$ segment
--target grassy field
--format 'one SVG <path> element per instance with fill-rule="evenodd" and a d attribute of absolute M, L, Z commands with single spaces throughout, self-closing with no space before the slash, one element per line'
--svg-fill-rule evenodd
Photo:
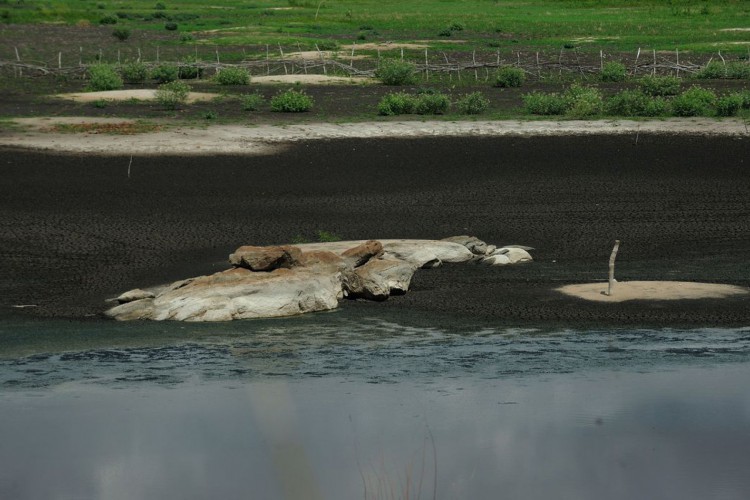
<path fill-rule="evenodd" d="M 217 0 L 207 3 L 190 0 L 123 0 L 61 1 L 0 0 L 0 24 L 61 23 L 80 26 L 100 26 L 157 32 L 167 36 L 160 43 L 208 43 L 221 46 L 261 46 L 267 44 L 293 46 L 310 49 L 316 46 L 369 41 L 427 41 L 434 47 L 453 50 L 514 47 L 541 50 L 564 47 L 594 51 L 673 50 L 747 55 L 750 48 L 750 1 L 746 0 L 338 0 Z"/>

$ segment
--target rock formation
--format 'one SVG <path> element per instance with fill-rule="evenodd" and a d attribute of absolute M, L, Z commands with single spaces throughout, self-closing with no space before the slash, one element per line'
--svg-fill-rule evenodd
<path fill-rule="evenodd" d="M 344 297 L 383 301 L 393 294 L 402 294 L 408 291 L 413 274 L 420 268 L 433 268 L 443 264 L 473 261 L 488 265 L 505 265 L 532 261 L 528 247 L 510 246 L 498 248 L 473 237 L 458 236 L 441 240 L 385 240 L 353 241 L 260 247 L 242 246 L 229 256 L 230 269 L 207 276 L 202 276 L 144 290 L 136 289 L 109 300 L 120 304 L 106 311 L 106 315 L 118 320 L 228 321 L 234 319 L 281 317 L 334 309 Z"/>

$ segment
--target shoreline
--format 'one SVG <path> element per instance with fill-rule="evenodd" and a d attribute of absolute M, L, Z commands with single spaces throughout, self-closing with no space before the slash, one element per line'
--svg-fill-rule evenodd
<path fill-rule="evenodd" d="M 344 239 L 398 238 L 433 239 L 468 233 L 492 244 L 533 246 L 534 263 L 502 269 L 456 264 L 416 273 L 410 292 L 381 303 L 348 302 L 341 307 L 385 318 L 392 312 L 409 310 L 519 325 L 750 326 L 750 302 L 745 298 L 693 300 L 667 304 L 638 301 L 602 306 L 563 296 L 553 290 L 561 285 L 605 280 L 612 239 L 623 240 L 617 266 L 617 280 L 701 281 L 750 287 L 750 173 L 746 167 L 746 140 L 731 136 L 688 136 L 641 134 L 637 145 L 633 136 L 612 134 L 527 137 L 432 137 L 370 141 L 346 139 L 293 142 L 273 155 L 181 156 L 139 156 L 128 178 L 129 155 L 112 156 L 19 151 L 0 148 L 4 174 L 0 179 L 3 238 L 0 242 L 0 307 L 8 312 L 13 305 L 34 303 L 37 307 L 11 311 L 27 317 L 96 318 L 108 307 L 104 300 L 134 288 L 170 282 L 227 268 L 226 256 L 240 246 L 288 243 L 298 236 L 313 240 L 318 229 L 333 233 Z"/>
<path fill-rule="evenodd" d="M 642 134 L 677 135 L 708 137 L 750 137 L 747 124 L 739 119 L 722 119 L 694 118 L 634 121 L 630 120 L 581 120 L 559 121 L 550 120 L 530 121 L 509 120 L 505 121 L 369 121 L 334 124 L 321 122 L 280 125 L 204 125 L 199 123 L 194 127 L 170 127 L 165 130 L 131 135 L 84 133 L 55 133 L 47 129 L 54 124 L 105 123 L 132 123 L 140 120 L 113 118 L 74 117 L 36 117 L 32 118 L 17 118 L 12 120 L 21 130 L 10 130 L 0 134 L 0 148 L 79 154 L 85 153 L 110 156 L 123 155 L 168 155 L 179 154 L 202 155 L 270 155 L 278 153 L 290 144 L 314 140 L 414 138 L 440 137 L 449 138 L 472 137 L 544 137 L 600 135 L 632 135 L 637 139 Z"/>

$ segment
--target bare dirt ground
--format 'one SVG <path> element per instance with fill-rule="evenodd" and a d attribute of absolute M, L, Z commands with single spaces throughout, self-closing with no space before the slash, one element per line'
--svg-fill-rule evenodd
<path fill-rule="evenodd" d="M 54 96 L 63 99 L 69 99 L 77 102 L 88 103 L 100 101 L 125 101 L 133 99 L 148 101 L 156 99 L 156 89 L 128 89 L 126 90 L 117 90 L 58 94 Z M 204 101 L 209 101 L 220 96 L 216 93 L 194 92 L 189 92 L 187 99 L 187 103 L 192 103 Z"/>
<path fill-rule="evenodd" d="M 613 120 L 609 121 L 495 121 L 455 122 L 435 121 L 369 122 L 334 124 L 326 123 L 245 126 L 241 125 L 217 125 L 202 127 L 171 127 L 164 131 L 135 135 L 122 135 L 54 133 L 49 131 L 50 126 L 59 123 L 96 123 L 101 118 L 81 117 L 40 117 L 36 118 L 19 118 L 12 121 L 23 128 L 10 130 L 0 136 L 0 145 L 57 152 L 102 154 L 107 155 L 152 154 L 268 154 L 278 151 L 290 143 L 313 139 L 359 139 L 445 137 L 500 137 L 507 136 L 530 137 L 605 134 L 632 136 L 635 140 L 642 134 L 669 133 L 692 134 L 706 136 L 748 136 L 745 122 L 735 119 L 717 120 L 701 118 L 646 121 Z M 102 122 L 113 123 L 118 119 L 111 118 Z"/>
<path fill-rule="evenodd" d="M 634 300 L 663 301 L 674 300 L 719 299 L 750 294 L 750 288 L 722 284 L 667 281 L 633 281 L 629 282 L 617 282 L 613 287 L 611 296 L 607 294 L 608 282 L 574 284 L 561 287 L 557 289 L 561 293 L 587 300 L 600 302 L 613 303 Z"/>
<path fill-rule="evenodd" d="M 314 240 L 317 229 L 334 233 L 345 239 L 394 238 L 436 238 L 469 233 L 494 244 L 520 244 L 535 247 L 533 264 L 496 268 L 454 264 L 416 274 L 410 293 L 378 304 L 353 302 L 343 305 L 386 318 L 392 308 L 427 312 L 438 320 L 443 313 L 512 324 L 663 325 L 750 325 L 750 299 L 745 295 L 716 299 L 662 301 L 634 300 L 610 304 L 568 297 L 554 290 L 563 285 L 604 281 L 613 239 L 622 239 L 616 272 L 621 281 L 685 281 L 750 286 L 750 172 L 747 168 L 747 135 L 668 134 L 634 128 L 624 134 L 595 133 L 597 124 L 587 134 L 424 135 L 405 139 L 399 129 L 369 140 L 319 132 L 319 140 L 306 140 L 303 130 L 293 131 L 300 140 L 269 142 L 274 154 L 246 155 L 131 154 L 109 155 L 0 147 L 0 191 L 0 310 L 45 316 L 80 317 L 101 314 L 104 299 L 133 288 L 225 269 L 227 255 L 240 245 L 285 243 L 302 237 Z M 36 305 L 18 311 L 13 305 Z M 283 126 L 272 129 L 283 137 Z"/>

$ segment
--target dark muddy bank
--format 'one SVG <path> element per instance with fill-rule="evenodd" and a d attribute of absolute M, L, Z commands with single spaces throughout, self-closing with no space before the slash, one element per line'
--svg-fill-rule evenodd
<path fill-rule="evenodd" d="M 287 242 L 299 235 L 313 239 L 317 229 L 329 231 L 348 239 L 388 237 L 433 238 L 470 233 L 493 243 L 519 243 L 536 247 L 534 264 L 492 269 L 458 265 L 417 273 L 411 293 L 379 304 L 347 303 L 344 307 L 368 308 L 386 317 L 393 307 L 493 318 L 513 323 L 575 323 L 667 325 L 750 325 L 750 301 L 743 299 L 670 303 L 589 304 L 557 295 L 552 288 L 567 283 L 604 279 L 612 239 L 624 241 L 618 259 L 619 279 L 694 280 L 750 285 L 750 178 L 747 139 L 642 134 L 637 138 L 606 136 L 571 137 L 342 140 L 298 143 L 279 155 L 262 157 L 135 157 L 127 178 L 128 157 L 101 157 L 0 151 L 0 215 L 0 304 L 5 312 L 16 304 L 35 304 L 26 314 L 70 317 L 97 316 L 104 308 L 103 299 L 128 289 L 223 269 L 227 254 L 239 245 Z"/>

